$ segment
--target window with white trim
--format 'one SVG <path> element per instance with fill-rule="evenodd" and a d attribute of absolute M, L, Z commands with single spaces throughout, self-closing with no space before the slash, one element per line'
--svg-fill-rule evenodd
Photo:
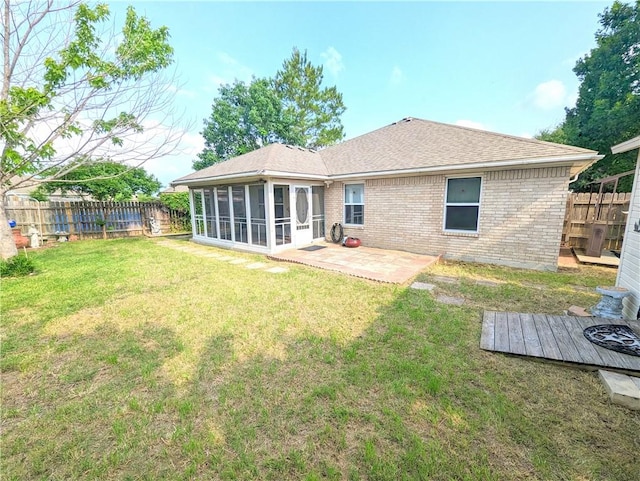
<path fill-rule="evenodd" d="M 451 178 L 447 179 L 445 204 L 445 209 L 444 230 L 454 232 L 477 233 L 479 225 L 479 215 L 481 184 L 481 177 L 469 177 L 465 178 Z"/>
<path fill-rule="evenodd" d="M 345 184 L 344 209 L 344 223 L 347 225 L 364 225 L 364 184 Z"/>

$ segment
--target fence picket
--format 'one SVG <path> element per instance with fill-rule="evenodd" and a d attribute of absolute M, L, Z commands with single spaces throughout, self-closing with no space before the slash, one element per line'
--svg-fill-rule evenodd
<path fill-rule="evenodd" d="M 134 236 L 141 236 L 146 234 L 150 216 L 157 220 L 163 233 L 176 232 L 179 225 L 182 232 L 190 230 L 189 214 L 173 210 L 158 202 L 108 202 L 86 201 L 54 201 L 42 202 L 9 195 L 6 202 L 7 216 L 15 221 L 25 234 L 30 225 L 34 224 L 44 238 L 56 238 L 56 232 L 63 231 L 84 238 L 102 238 L 102 229 L 97 219 L 105 217 L 108 238 Z"/>
<path fill-rule="evenodd" d="M 562 244 L 569 247 L 586 248 L 590 236 L 590 232 L 592 224 L 608 224 L 603 248 L 611 250 L 617 250 L 621 249 L 627 217 L 623 212 L 628 211 L 631 195 L 630 193 L 606 193 L 598 204 L 598 194 L 580 193 L 569 193 L 567 199 L 565 221 L 563 228 L 562 239 Z"/>

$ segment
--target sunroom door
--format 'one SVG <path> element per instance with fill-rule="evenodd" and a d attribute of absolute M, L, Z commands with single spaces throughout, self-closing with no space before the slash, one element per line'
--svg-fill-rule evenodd
<path fill-rule="evenodd" d="M 300 246 L 310 244 L 313 240 L 312 218 L 311 211 L 311 188 L 306 186 L 294 186 L 295 206 L 295 245 Z"/>

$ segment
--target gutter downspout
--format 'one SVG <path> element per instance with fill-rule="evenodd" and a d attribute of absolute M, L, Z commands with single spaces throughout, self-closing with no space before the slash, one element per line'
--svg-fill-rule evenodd
<path fill-rule="evenodd" d="M 569 180 L 569 183 L 573 183 L 574 182 L 578 179 L 582 172 L 578 172 L 574 177 Z"/>

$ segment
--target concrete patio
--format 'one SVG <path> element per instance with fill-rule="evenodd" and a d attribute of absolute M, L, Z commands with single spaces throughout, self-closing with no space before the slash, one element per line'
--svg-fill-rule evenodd
<path fill-rule="evenodd" d="M 267 256 L 273 260 L 289 262 L 302 264 L 381 282 L 400 284 L 407 282 L 427 267 L 438 261 L 439 257 L 416 254 L 402 251 L 385 250 L 367 247 L 348 248 L 341 245 L 328 243 L 319 243 L 312 246 L 300 249 L 293 249 Z"/>

